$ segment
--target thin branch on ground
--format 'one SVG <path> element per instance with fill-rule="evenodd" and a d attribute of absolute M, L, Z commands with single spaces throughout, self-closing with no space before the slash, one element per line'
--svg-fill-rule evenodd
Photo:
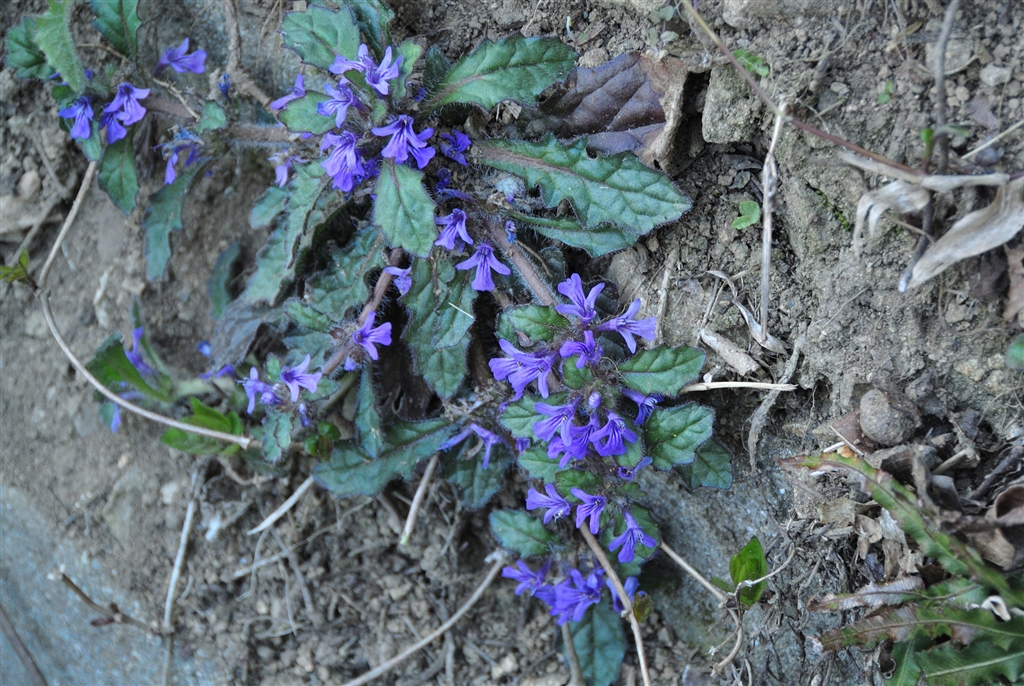
<path fill-rule="evenodd" d="M 579 530 L 583 535 L 588 545 L 608 575 L 624 609 L 623 612 L 627 617 L 633 633 L 642 679 L 645 686 L 651 686 L 652 682 L 647 664 L 642 637 L 639 624 L 634 612 L 632 603 L 618 575 L 608 559 L 603 548 L 587 527 L 581 527 Z"/>
<path fill-rule="evenodd" d="M 684 393 L 688 392 L 705 391 L 718 389 L 735 388 L 744 388 L 777 391 L 792 391 L 798 388 L 796 384 L 781 383 L 730 381 L 731 382 L 702 382 L 686 385 L 680 391 Z"/>
<path fill-rule="evenodd" d="M 311 475 L 299 486 L 291 496 L 262 522 L 256 527 L 247 532 L 247 535 L 252 535 L 266 530 L 287 513 L 301 498 L 305 493 L 314 484 L 314 477 Z"/>
<path fill-rule="evenodd" d="M 313 602 L 312 596 L 300 567 L 298 559 L 293 548 L 287 546 L 275 529 L 271 529 L 272 534 L 288 560 L 293 572 L 298 580 L 303 601 L 307 614 L 314 627 L 318 628 L 324 625 L 324 620 Z"/>
<path fill-rule="evenodd" d="M 576 652 L 571 629 L 568 622 L 562 624 L 560 628 L 566 657 L 570 671 L 570 679 L 567 686 L 584 686 L 584 682 L 578 656 Z"/>
<path fill-rule="evenodd" d="M 697 581 L 717 599 L 722 607 L 726 609 L 735 625 L 736 641 L 731 651 L 724 660 L 716 664 L 713 669 L 715 673 L 720 673 L 726 666 L 730 664 L 738 653 L 742 644 L 743 638 L 742 622 L 739 613 L 727 605 L 729 598 L 724 592 L 709 581 L 693 567 L 681 556 L 663 542 L 659 545 L 662 550 L 688 574 Z"/>
<path fill-rule="evenodd" d="M 169 92 L 175 97 L 188 113 L 188 116 L 195 121 L 199 121 L 201 117 L 196 111 L 191 108 L 183 93 L 172 84 L 172 83 L 153 78 L 154 83 L 162 87 Z M 147 107 L 151 107 L 150 101 L 147 97 Z M 159 105 L 163 105 L 163 103 L 156 103 Z"/>
<path fill-rule="evenodd" d="M 946 109 L 945 68 L 945 53 L 960 4 L 960 0 L 951 0 L 945 11 L 938 40 L 935 47 L 934 77 L 936 90 L 935 110 L 936 130 L 935 139 L 938 153 L 937 174 L 945 174 L 948 165 L 949 149 L 949 136 L 947 132 L 940 129 L 947 124 Z"/>
<path fill-rule="evenodd" d="M 90 597 L 67 576 L 61 568 L 49 573 L 48 578 L 62 583 L 75 593 L 83 602 L 93 610 L 103 615 L 110 623 L 127 624 L 151 633 L 155 633 L 153 628 L 140 621 L 133 618 L 119 610 L 116 604 L 112 603 L 107 607 L 98 604 Z"/>
<path fill-rule="evenodd" d="M 47 683 L 29 651 L 20 638 L 13 624 L 9 619 L 1 604 L 0 606 L 0 628 L 17 656 L 31 682 L 31 686 L 46 686 Z"/>
<path fill-rule="evenodd" d="M 757 446 L 761 430 L 767 421 L 768 414 L 782 391 L 778 390 L 772 390 L 764 399 L 751 418 L 751 427 L 748 437 L 747 445 L 751 469 L 756 470 L 756 456 Z M 793 344 L 792 352 L 784 370 L 783 377 L 779 380 L 783 384 L 787 383 L 796 371 L 802 348 L 806 341 L 806 332 L 803 332 Z"/>
<path fill-rule="evenodd" d="M 195 498 L 190 498 L 183 526 L 178 549 L 170 580 L 165 606 L 162 628 L 164 633 L 168 635 L 172 633 L 171 617 L 175 592 L 183 566 L 189 538 L 193 523 L 195 510 Z"/>
<path fill-rule="evenodd" d="M 102 384 L 86 367 L 70 349 L 56 323 L 52 313 L 46 288 L 48 273 L 80 209 L 96 171 L 97 161 L 91 161 L 72 207 L 52 247 L 40 273 L 35 294 L 40 301 L 44 317 L 52 335 L 63 352 L 75 369 L 80 374 L 103 396 L 117 405 L 133 413 L 159 423 L 191 433 L 239 445 L 244 449 L 260 447 L 261 442 L 247 436 L 230 434 L 184 423 L 146 409 L 125 400 Z"/>
<path fill-rule="evenodd" d="M 762 177 L 762 217 L 763 221 L 762 244 L 761 277 L 760 338 L 759 343 L 765 343 L 769 338 L 768 319 L 770 288 L 770 272 L 774 206 L 778 185 L 778 167 L 775 157 L 775 151 L 785 120 L 786 103 L 784 101 L 780 103 L 781 114 L 776 117 L 772 139 L 763 164 Z"/>
<path fill-rule="evenodd" d="M 960 159 L 966 160 L 994 145 L 998 142 L 1018 129 L 1024 126 L 1024 118 L 992 138 L 979 145 L 975 148 L 964 154 Z"/>
<path fill-rule="evenodd" d="M 485 577 L 469 599 L 443 624 L 430 634 L 389 660 L 361 676 L 344 684 L 343 686 L 362 686 L 388 672 L 406 660 L 421 649 L 446 633 L 480 600 L 486 590 L 498 575 L 506 562 L 504 553 L 499 551 L 491 555 L 488 559 L 497 558 Z"/>
<path fill-rule="evenodd" d="M 421 479 L 416 491 L 399 540 L 399 546 L 406 546 L 413 530 L 421 504 L 431 482 L 432 476 L 439 462 L 439 454 L 435 453 L 430 460 Z"/>

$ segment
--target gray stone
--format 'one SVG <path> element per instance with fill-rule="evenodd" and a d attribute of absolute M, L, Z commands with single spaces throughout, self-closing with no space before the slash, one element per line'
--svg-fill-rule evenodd
<path fill-rule="evenodd" d="M 860 399 L 860 422 L 863 433 L 876 442 L 884 446 L 893 446 L 908 440 L 920 422 L 919 418 L 913 408 L 897 402 L 884 392 L 873 388 Z"/>
<path fill-rule="evenodd" d="M 758 118 L 762 105 L 743 79 L 731 65 L 723 65 L 712 68 L 702 120 L 702 135 L 705 141 L 720 144 L 749 141 L 756 136 L 758 128 Z"/>
<path fill-rule="evenodd" d="M 769 2 L 762 0 L 725 0 L 722 16 L 726 23 L 737 28 L 754 28 L 762 19 L 783 18 L 789 20 L 798 19 L 805 16 L 821 16 L 834 14 L 838 9 L 838 0 L 773 0 Z"/>
<path fill-rule="evenodd" d="M 137 519 L 137 514 L 142 506 L 142 496 L 147 487 L 147 478 L 140 465 L 131 465 L 114 485 L 103 511 L 104 520 L 111 532 L 124 548 L 129 548 L 133 531 L 133 521 Z"/>
<path fill-rule="evenodd" d="M 986 85 L 990 87 L 996 87 L 1008 83 L 1012 75 L 1012 70 L 1008 67 L 1001 67 L 993 64 L 989 64 L 981 69 L 979 76 L 980 80 Z"/>

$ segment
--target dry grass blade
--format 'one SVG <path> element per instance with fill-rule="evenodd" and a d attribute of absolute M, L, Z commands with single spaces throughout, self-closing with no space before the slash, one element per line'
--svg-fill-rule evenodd
<path fill-rule="evenodd" d="M 875 608 L 886 605 L 895 605 L 904 601 L 906 594 L 922 589 L 924 585 L 922 579 L 918 576 L 908 576 L 885 583 L 880 584 L 870 583 L 852 594 L 839 595 L 829 594 L 819 598 L 810 600 L 807 605 L 808 609 L 815 612 L 830 611 L 843 611 L 866 607 Z"/>
<path fill-rule="evenodd" d="M 1001 186 L 1007 184 L 1010 179 L 1009 175 L 1004 173 L 993 173 L 981 175 L 928 175 L 857 155 L 846 150 L 836 152 L 843 162 L 869 172 L 908 182 L 928 190 L 939 192 L 947 192 L 968 186 Z"/>
<path fill-rule="evenodd" d="M 914 267 L 908 288 L 917 287 L 960 261 L 998 247 L 1013 238 L 1024 226 L 1024 178 L 1020 178 L 1000 188 L 993 203 L 987 207 L 970 213 L 959 220 L 933 245 L 926 252 Z"/>

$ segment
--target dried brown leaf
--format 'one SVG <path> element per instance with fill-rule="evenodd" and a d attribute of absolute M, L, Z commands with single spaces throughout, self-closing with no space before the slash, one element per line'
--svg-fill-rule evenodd
<path fill-rule="evenodd" d="M 1004 245 L 1008 264 L 1009 288 L 1007 302 L 1004 310 L 1003 321 L 1009 323 L 1024 307 L 1024 246 L 1013 248 Z"/>
<path fill-rule="evenodd" d="M 920 576 L 908 576 L 885 583 L 879 584 L 871 583 L 852 594 L 837 595 L 829 594 L 820 598 L 812 599 L 808 603 L 808 609 L 815 612 L 832 611 L 844 611 L 859 608 L 875 608 L 887 605 L 899 604 L 903 599 L 904 595 L 923 588 L 924 584 Z"/>
<path fill-rule="evenodd" d="M 884 212 L 891 208 L 903 214 L 922 210 L 928 203 L 929 193 L 919 186 L 907 181 L 897 180 L 873 192 L 865 193 L 858 202 L 853 240 L 853 249 L 858 256 L 862 250 L 861 237 L 865 221 L 867 218 L 869 237 L 874 237 L 878 222 Z"/>
<path fill-rule="evenodd" d="M 1011 240 L 1024 226 L 1024 176 L 1000 188 L 993 203 L 987 207 L 970 213 L 959 220 L 929 248 L 914 267 L 908 288 L 917 287 L 959 261 L 982 253 L 997 247 Z"/>

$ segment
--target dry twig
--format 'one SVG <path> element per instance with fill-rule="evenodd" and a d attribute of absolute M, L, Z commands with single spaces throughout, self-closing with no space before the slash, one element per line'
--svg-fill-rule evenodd
<path fill-rule="evenodd" d="M 416 519 L 424 497 L 430 484 L 433 473 L 435 470 L 439 461 L 439 456 L 436 452 L 429 461 L 415 493 L 399 542 L 399 546 L 405 546 L 408 542 L 415 525 Z"/>
<path fill-rule="evenodd" d="M 256 527 L 247 532 L 248 535 L 259 533 L 267 529 L 271 526 L 287 513 L 301 498 L 305 493 L 314 483 L 314 477 L 311 475 L 301 484 L 291 496 L 262 522 Z"/>

